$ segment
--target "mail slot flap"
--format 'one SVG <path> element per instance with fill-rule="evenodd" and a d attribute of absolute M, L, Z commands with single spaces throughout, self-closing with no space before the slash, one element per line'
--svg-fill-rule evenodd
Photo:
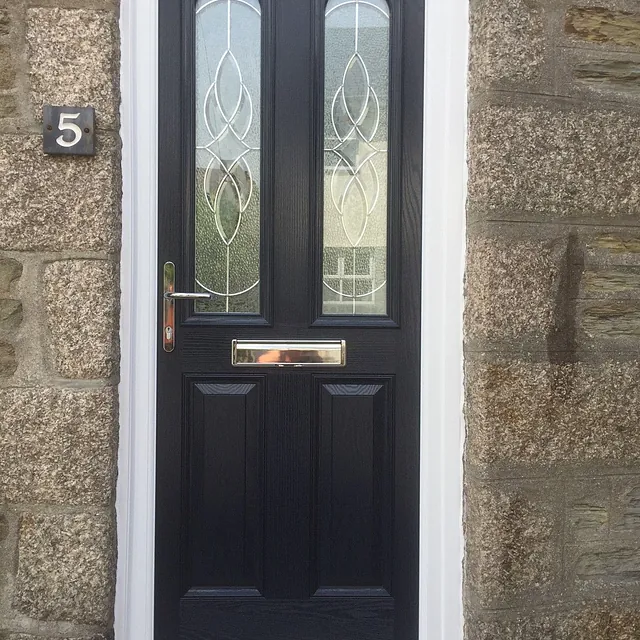
<path fill-rule="evenodd" d="M 232 365 L 240 367 L 246 366 L 255 367 L 342 367 L 346 365 L 346 344 L 345 340 L 321 341 L 262 341 L 232 340 Z"/>

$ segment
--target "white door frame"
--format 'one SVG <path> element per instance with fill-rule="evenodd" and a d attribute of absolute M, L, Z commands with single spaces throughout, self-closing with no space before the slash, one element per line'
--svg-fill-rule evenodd
<path fill-rule="evenodd" d="M 462 569 L 463 547 L 462 520 L 462 459 L 463 441 L 462 388 L 462 328 L 466 169 L 466 80 L 468 29 L 468 0 L 426 0 L 423 270 L 422 331 L 420 598 L 420 640 L 462 640 Z M 123 206 L 120 419 L 119 477 L 117 491 L 118 555 L 115 615 L 115 640 L 153 640 L 153 592 L 155 501 L 155 440 L 157 277 L 157 0 L 121 0 L 121 50 Z"/>

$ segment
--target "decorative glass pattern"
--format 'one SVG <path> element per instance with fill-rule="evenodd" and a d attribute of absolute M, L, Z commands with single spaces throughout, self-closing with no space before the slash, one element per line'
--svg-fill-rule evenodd
<path fill-rule="evenodd" d="M 387 196 L 389 49 L 389 8 L 384 0 L 328 0 L 325 13 L 325 119 L 323 255 L 323 313 L 345 315 L 385 315 L 387 311 Z"/>
<path fill-rule="evenodd" d="M 213 293 L 213 301 L 197 302 L 197 311 L 224 313 L 260 313 L 260 93 L 261 12 L 258 0 L 198 0 L 196 7 L 196 107 L 195 266 L 196 290 Z"/>

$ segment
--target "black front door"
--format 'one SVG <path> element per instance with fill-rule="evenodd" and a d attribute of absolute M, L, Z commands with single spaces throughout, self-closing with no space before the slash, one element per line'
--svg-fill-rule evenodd
<path fill-rule="evenodd" d="M 161 304 L 159 308 L 155 637 L 159 640 L 416 640 L 418 623 L 418 540 L 421 188 L 424 1 L 415 0 L 160 0 L 159 267 Z"/>

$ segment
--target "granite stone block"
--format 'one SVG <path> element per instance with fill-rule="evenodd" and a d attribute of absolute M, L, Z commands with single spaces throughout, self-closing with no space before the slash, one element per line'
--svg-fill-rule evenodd
<path fill-rule="evenodd" d="M 589 607 L 579 608 L 574 612 L 558 616 L 557 629 L 558 640 L 634 640 L 640 637 L 640 615 L 637 609 L 619 607 L 613 602 L 594 602 Z"/>
<path fill-rule="evenodd" d="M 11 94 L 4 94 L 0 96 L 0 118 L 12 118 L 18 115 L 16 100 L 15 96 Z"/>
<path fill-rule="evenodd" d="M 11 343 L 1 340 L 0 341 L 0 378 L 9 378 L 14 374 L 18 366 L 15 349 Z"/>
<path fill-rule="evenodd" d="M 0 45 L 0 90 L 8 90 L 13 88 L 16 80 L 16 76 L 12 50 L 8 45 Z"/>
<path fill-rule="evenodd" d="M 0 331 L 5 331 L 15 329 L 21 324 L 23 317 L 23 311 L 22 304 L 19 300 L 7 299 L 0 299 Z"/>
<path fill-rule="evenodd" d="M 0 635 L 1 640 L 112 640 L 112 636 L 108 634 L 103 634 L 101 633 L 92 635 L 54 636 L 46 635 L 48 636 L 38 635 L 38 636 L 20 633 L 11 633 L 7 635 Z"/>
<path fill-rule="evenodd" d="M 497 486 L 471 487 L 467 493 L 465 525 L 467 550 L 466 569 L 467 586 L 484 605 L 494 607 L 510 607 L 513 601 L 546 593 L 558 579 L 558 558 L 556 552 L 558 533 L 561 523 L 549 494 L 551 488 L 544 486 L 533 487 Z"/>
<path fill-rule="evenodd" d="M 610 482 L 606 479 L 592 479 L 569 482 L 566 491 L 566 505 L 567 521 L 565 527 L 565 539 L 582 540 L 604 539 L 608 536 L 611 519 L 610 507 L 611 499 L 611 489 Z"/>
<path fill-rule="evenodd" d="M 24 514 L 21 519 L 19 535 L 17 576 L 13 605 L 19 611 L 37 620 L 69 621 L 89 625 L 109 625 L 112 620 L 115 568 L 114 534 L 111 516 L 95 514 L 58 515 L 44 514 Z"/>
<path fill-rule="evenodd" d="M 640 461 L 640 431 L 637 427 L 640 419 L 640 364 L 634 361 L 628 362 L 578 363 L 556 364 L 501 359 L 491 362 L 467 362 L 466 409 L 468 441 L 468 458 L 478 465 L 501 464 L 603 461 Z"/>
<path fill-rule="evenodd" d="M 605 543 L 599 542 L 583 542 L 579 545 L 568 549 L 565 554 L 569 572 L 575 582 L 584 584 L 588 582 L 591 589 L 597 583 L 609 587 L 617 584 L 624 583 L 630 586 L 637 582 L 640 575 L 640 544 L 631 542 L 611 541 Z"/>
<path fill-rule="evenodd" d="M 48 324 L 52 338 L 55 365 L 59 374 L 68 378 L 106 378 L 116 372 L 118 363 L 118 335 L 119 289 L 117 265 L 111 262 L 94 260 L 70 260 L 54 262 L 46 266 L 44 276 Z"/>
<path fill-rule="evenodd" d="M 72 505 L 109 505 L 114 493 L 117 439 L 116 430 L 117 403 L 115 390 L 111 388 L 87 390 L 32 388 L 0 389 L 0 414 L 3 427 L 0 432 L 0 502 L 65 504 Z"/>
<path fill-rule="evenodd" d="M 10 290 L 10 286 L 22 275 L 22 264 L 16 260 L 12 259 L 13 258 L 0 257 L 0 294 L 8 294 Z"/>
<path fill-rule="evenodd" d="M 467 619 L 465 627 L 465 640 L 559 640 L 556 632 L 558 627 L 556 617 L 551 614 L 527 617 L 523 616 L 505 620 L 489 620 Z"/>
<path fill-rule="evenodd" d="M 492 620 L 469 619 L 466 623 L 465 640 L 637 640 L 640 636 L 640 615 L 637 610 L 619 607 L 613 602 L 596 602 L 586 605 L 579 605 L 575 611 L 562 611 L 556 612 L 547 610 L 524 612 L 515 615 L 510 612 L 503 612 Z"/>
<path fill-rule="evenodd" d="M 573 6 L 567 11 L 565 23 L 565 30 L 571 37 L 589 42 L 618 45 L 627 47 L 640 48 L 640 13 L 625 11 L 614 10 L 607 7 L 589 7 Z"/>
<path fill-rule="evenodd" d="M 558 273 L 558 253 L 552 242 L 536 240 L 522 240 L 506 237 L 474 237 L 469 240 L 467 251 L 466 280 L 465 334 L 468 339 L 483 338 L 491 340 L 516 338 L 528 334 L 546 335 L 553 324 L 554 286 Z"/>
<path fill-rule="evenodd" d="M 640 116 L 621 112 L 579 108 L 561 108 L 539 105 L 504 105 L 484 107 L 471 115 L 470 122 L 469 171 L 469 217 L 496 220 L 516 220 L 549 221 L 570 219 L 603 222 L 610 219 L 619 219 L 636 223 L 640 222 Z"/>
<path fill-rule="evenodd" d="M 470 76 L 472 86 L 502 82 L 531 82 L 539 79 L 544 59 L 544 45 L 542 12 L 536 4 L 529 0 L 485 0 L 472 5 L 470 16 L 471 37 L 470 42 Z"/>
<path fill-rule="evenodd" d="M 6 516 L 4 513 L 0 513 L 0 544 L 6 540 L 9 533 L 9 524 Z"/>
<path fill-rule="evenodd" d="M 577 82 L 592 85 L 608 86 L 617 90 L 635 93 L 640 93 L 640 63 L 629 60 L 592 60 L 592 61 L 576 64 L 573 70 L 574 77 Z"/>
<path fill-rule="evenodd" d="M 611 300 L 595 303 L 584 303 L 580 304 L 581 326 L 588 337 L 609 337 L 613 338 L 622 337 L 640 337 L 640 300 Z"/>
<path fill-rule="evenodd" d="M 11 29 L 11 18 L 8 10 L 4 9 L 0 9 L 0 36 L 5 36 L 9 34 Z"/>
<path fill-rule="evenodd" d="M 589 300 L 610 299 L 636 299 L 640 293 L 640 267 L 621 265 L 592 267 L 584 271 L 582 281 L 582 293 L 584 298 Z"/>
<path fill-rule="evenodd" d="M 0 249 L 38 251 L 84 250 L 115 251 L 119 246 L 119 220 L 120 202 L 119 155 L 114 143 L 104 139 L 103 147 L 96 157 L 79 157 L 45 156 L 42 151 L 42 139 L 38 136 L 2 135 L 0 142 Z"/>
<path fill-rule="evenodd" d="M 119 44 L 116 18 L 112 12 L 88 9 L 30 8 L 27 17 L 27 36 L 33 95 L 36 117 L 40 120 L 42 106 L 46 104 L 76 106 L 94 106 L 99 127 L 115 128 L 118 120 L 118 92 L 117 77 Z"/>
<path fill-rule="evenodd" d="M 614 535 L 627 535 L 633 538 L 637 538 L 640 534 L 640 477 L 636 476 L 618 478 L 613 482 L 612 493 L 612 517 L 611 529 Z"/>

